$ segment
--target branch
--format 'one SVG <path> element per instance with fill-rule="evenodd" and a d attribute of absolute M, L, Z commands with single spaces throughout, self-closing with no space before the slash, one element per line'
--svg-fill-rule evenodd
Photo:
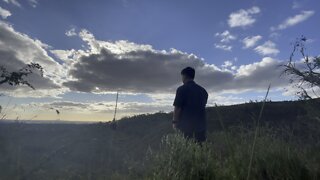
<path fill-rule="evenodd" d="M 0 85 L 7 83 L 12 86 L 22 85 L 26 85 L 31 88 L 35 90 L 34 86 L 33 86 L 26 80 L 24 78 L 33 73 L 34 73 L 34 70 L 38 70 L 36 71 L 40 72 L 40 76 L 43 76 L 43 70 L 42 66 L 37 63 L 29 63 L 31 64 L 27 64 L 27 65 L 16 72 L 8 72 L 5 67 L 1 66 L 0 67 L 0 78 L 4 78 L 1 80 L 0 81 Z"/>

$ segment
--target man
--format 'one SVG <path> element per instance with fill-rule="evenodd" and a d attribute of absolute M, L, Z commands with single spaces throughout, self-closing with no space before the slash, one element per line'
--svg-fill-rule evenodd
<path fill-rule="evenodd" d="M 196 142 L 200 143 L 206 141 L 206 119 L 205 108 L 208 98 L 208 94 L 204 88 L 194 82 L 195 72 L 194 68 L 187 67 L 181 71 L 183 85 L 178 88 L 176 92 L 176 96 L 173 104 L 174 106 L 173 124 L 173 128 L 181 131 L 186 139 L 194 138 Z"/>

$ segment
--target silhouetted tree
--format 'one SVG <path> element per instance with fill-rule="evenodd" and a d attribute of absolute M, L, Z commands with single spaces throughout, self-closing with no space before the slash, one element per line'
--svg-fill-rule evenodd
<path fill-rule="evenodd" d="M 41 65 L 37 63 L 31 63 L 29 64 L 15 72 L 9 72 L 4 66 L 0 66 L 0 85 L 8 83 L 6 84 L 8 84 L 12 86 L 25 85 L 33 89 L 35 89 L 33 85 L 32 85 L 26 80 L 24 78 L 33 73 L 34 73 L 34 69 L 35 70 L 39 71 L 41 76 L 43 76 L 43 69 Z"/>
<path fill-rule="evenodd" d="M 310 90 L 311 90 L 313 95 L 316 97 L 320 97 L 319 96 L 314 90 L 314 88 L 320 88 L 320 58 L 319 56 L 311 57 L 306 54 L 305 42 L 307 41 L 306 37 L 302 36 L 296 40 L 293 45 L 293 50 L 290 56 L 290 58 L 287 64 L 283 65 L 285 70 L 282 72 L 288 75 L 292 75 L 290 81 L 291 83 L 295 83 L 295 86 L 299 88 L 301 90 L 296 93 L 302 99 L 312 99 L 310 92 L 306 92 Z M 302 61 L 302 66 L 296 66 L 297 63 L 293 60 L 294 54 L 299 51 L 299 52 L 302 56 L 303 60 Z"/>

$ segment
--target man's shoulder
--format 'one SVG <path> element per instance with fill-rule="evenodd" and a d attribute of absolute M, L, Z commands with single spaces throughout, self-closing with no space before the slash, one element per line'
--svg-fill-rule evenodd
<path fill-rule="evenodd" d="M 204 91 L 206 91 L 205 88 L 200 85 L 196 83 L 194 83 L 194 87 L 195 86 Z"/>
<path fill-rule="evenodd" d="M 206 93 L 207 93 L 206 89 L 203 87 L 199 85 L 202 90 Z"/>
<path fill-rule="evenodd" d="M 179 91 L 183 90 L 187 88 L 186 84 L 184 84 L 180 86 L 177 88 L 177 91 Z"/>
<path fill-rule="evenodd" d="M 177 88 L 177 91 L 189 91 L 186 89 L 194 89 L 199 90 L 199 89 L 206 94 L 207 94 L 207 91 L 204 89 L 206 88 L 204 88 L 198 84 L 194 82 L 193 83 L 189 83 L 185 84 L 182 85 Z"/>
<path fill-rule="evenodd" d="M 198 84 L 196 84 L 199 89 L 200 89 L 202 93 L 208 95 L 208 94 L 205 88 Z"/>

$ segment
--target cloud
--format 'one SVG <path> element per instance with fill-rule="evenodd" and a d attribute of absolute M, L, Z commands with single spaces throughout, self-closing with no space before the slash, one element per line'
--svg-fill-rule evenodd
<path fill-rule="evenodd" d="M 302 7 L 302 2 L 300 2 L 294 1 L 292 5 L 292 9 L 298 9 Z"/>
<path fill-rule="evenodd" d="M 12 15 L 10 11 L 7 10 L 2 8 L 1 6 L 0 8 L 0 16 L 4 19 L 5 19 L 10 16 Z"/>
<path fill-rule="evenodd" d="M 89 102 L 91 103 L 83 102 L 61 101 L 53 101 L 55 102 L 36 103 L 31 103 L 33 107 L 40 108 L 47 111 L 50 109 L 56 109 L 60 111 L 62 116 L 64 112 L 73 113 L 85 113 L 83 114 L 92 113 L 99 113 L 114 114 L 115 102 L 104 101 L 102 102 Z M 172 111 L 172 101 L 168 104 L 163 104 L 156 102 L 118 102 L 117 111 L 118 114 L 131 114 L 152 113 L 161 111 L 165 111 L 167 112 Z"/>
<path fill-rule="evenodd" d="M 251 8 L 246 10 L 242 9 L 239 10 L 239 11 L 231 13 L 229 16 L 229 18 L 228 23 L 231 28 L 236 27 L 245 27 L 251 25 L 256 22 L 256 19 L 252 16 L 259 13 L 260 13 L 260 8 L 256 6 L 255 6 Z"/>
<path fill-rule="evenodd" d="M 23 105 L 26 109 L 32 107 L 38 110 L 46 111 L 51 110 L 59 110 L 61 114 L 59 114 L 63 117 L 65 113 L 84 114 L 93 114 L 102 113 L 106 115 L 113 115 L 115 106 L 115 102 L 108 101 L 94 102 L 81 102 L 65 101 L 58 101 L 39 103 L 32 103 Z M 126 115 L 130 114 L 130 115 L 146 113 L 155 113 L 161 111 L 168 112 L 172 112 L 173 108 L 172 104 L 174 99 L 174 95 L 170 95 L 160 96 L 152 102 L 141 102 L 137 101 L 131 102 L 118 102 L 117 111 L 118 119 Z M 214 106 L 215 103 L 226 105 L 236 104 L 246 101 L 243 98 L 231 95 L 225 95 L 210 94 L 207 104 L 207 106 Z M 164 103 L 163 99 L 167 99 Z"/>
<path fill-rule="evenodd" d="M 232 46 L 231 45 L 219 44 L 216 43 L 214 44 L 215 48 L 220 49 L 227 51 L 231 51 L 232 50 Z"/>
<path fill-rule="evenodd" d="M 232 50 L 232 46 L 228 44 L 232 41 L 237 39 L 235 35 L 233 35 L 227 30 L 221 33 L 217 33 L 216 32 L 215 37 L 221 38 L 220 39 L 219 43 L 215 43 L 215 48 L 220 49 L 227 51 L 231 51 Z"/>
<path fill-rule="evenodd" d="M 232 61 L 224 61 L 224 64 L 221 66 L 224 68 L 232 67 L 233 65 Z"/>
<path fill-rule="evenodd" d="M 181 69 L 187 66 L 197 67 L 199 71 L 206 66 L 203 61 L 195 56 L 195 55 L 183 53 L 173 49 L 168 52 L 152 50 L 153 51 L 142 51 L 144 50 L 131 51 L 127 53 L 116 54 L 106 48 L 102 48 L 99 54 L 92 54 L 80 57 L 78 61 L 75 63 L 70 71 L 70 75 L 78 80 L 66 82 L 65 85 L 73 90 L 88 92 L 96 91 L 115 91 L 136 92 L 138 93 L 175 91 L 176 86 L 180 83 L 180 73 Z M 214 71 L 213 74 L 219 74 L 222 72 Z"/>
<path fill-rule="evenodd" d="M 270 33 L 269 37 L 273 39 L 278 40 L 280 38 L 281 34 L 277 32 L 274 32 Z"/>
<path fill-rule="evenodd" d="M 208 71 L 196 72 L 196 76 L 198 76 L 197 83 L 198 83 L 206 87 L 209 94 L 209 98 L 208 105 L 213 105 L 215 101 L 220 104 L 232 104 L 244 102 L 243 98 L 232 95 L 223 95 L 223 93 L 231 93 L 236 94 L 248 91 L 265 91 L 271 82 L 272 87 L 278 89 L 282 87 L 287 87 L 288 83 L 288 80 L 280 77 L 282 70 L 280 66 L 282 62 L 269 57 L 265 57 L 261 61 L 250 64 L 240 66 L 233 75 L 231 72 L 215 77 L 203 73 L 208 73 Z M 158 93 L 148 93 L 146 94 L 152 98 L 152 102 L 123 102 L 119 101 L 119 112 L 126 113 L 145 113 L 156 112 L 160 110 L 168 111 L 172 111 L 172 103 L 175 90 Z M 52 107 L 58 109 L 66 109 L 69 111 L 94 112 L 113 113 L 114 107 L 114 102 L 95 102 L 91 103 L 63 102 L 56 102 L 47 107 Z M 229 78 L 224 77 L 231 75 Z"/>
<path fill-rule="evenodd" d="M 243 92 L 249 90 L 259 91 L 260 90 L 265 90 L 269 83 L 271 83 L 273 87 L 279 87 L 286 86 L 288 82 L 286 78 L 279 78 L 282 71 L 281 66 L 282 62 L 269 57 L 264 57 L 261 61 L 252 63 L 253 64 L 242 65 L 237 69 L 231 81 L 223 83 L 221 87 L 217 90 L 236 93 Z"/>
<path fill-rule="evenodd" d="M 99 93 L 115 92 L 119 90 L 124 93 L 173 94 L 178 86 L 181 85 L 180 70 L 187 66 L 193 66 L 196 70 L 196 81 L 212 92 L 220 93 L 227 92 L 239 93 L 243 91 L 265 89 L 268 83 L 276 79 L 275 87 L 284 86 L 287 82 L 278 78 L 280 73 L 275 69 L 282 62 L 269 58 L 265 58 L 258 62 L 238 67 L 232 65 L 228 62 L 223 65 L 227 67 L 220 68 L 212 64 L 207 63 L 201 58 L 193 54 L 180 51 L 175 49 L 165 50 L 156 50 L 151 45 L 145 44 L 137 44 L 132 42 L 121 40 L 112 42 L 108 41 L 98 40 L 89 31 L 85 30 L 80 31 L 78 35 L 86 44 L 86 48 L 77 50 L 51 50 L 61 61 L 61 65 L 48 55 L 46 50 L 49 46 L 24 34 L 17 32 L 8 24 L 0 22 L 0 63 L 10 69 L 14 70 L 28 63 L 36 61 L 45 67 L 45 78 L 37 77 L 30 77 L 38 91 L 31 91 L 25 87 L 14 88 L 14 96 L 27 96 L 38 97 L 62 94 L 68 90 L 84 92 Z M 12 91 L 11 87 L 7 87 L 1 86 L 2 89 L 8 92 Z M 11 59 L 10 64 L 6 59 Z"/>
<path fill-rule="evenodd" d="M 264 58 L 259 62 L 232 68 L 232 71 L 227 69 L 221 69 L 214 65 L 206 63 L 203 59 L 191 54 L 174 49 L 168 50 L 157 50 L 149 45 L 135 43 L 121 40 L 116 42 L 97 40 L 89 31 L 83 30 L 78 34 L 80 38 L 87 43 L 87 48 L 78 50 L 60 50 L 59 54 L 66 59 L 63 60 L 72 62 L 70 66 L 69 76 L 72 78 L 62 84 L 74 91 L 99 93 L 120 91 L 127 93 L 146 93 L 150 94 L 167 93 L 174 93 L 176 89 L 181 83 L 180 72 L 185 66 L 193 66 L 196 70 L 196 81 L 212 92 L 220 93 L 225 92 L 230 92 L 237 93 L 250 90 L 264 90 L 270 82 L 275 82 L 275 87 L 283 86 L 288 82 L 284 79 L 279 78 L 280 71 L 277 69 L 281 62 L 271 58 Z"/>
<path fill-rule="evenodd" d="M 237 38 L 233 35 L 227 30 L 221 33 L 216 33 L 215 35 L 216 37 L 220 37 L 221 38 L 220 42 L 223 43 L 227 43 L 231 41 L 236 39 Z"/>
<path fill-rule="evenodd" d="M 4 22 L 0 21 L 0 65 L 5 67 L 9 71 L 16 71 L 23 67 L 27 64 L 32 62 L 37 63 L 44 67 L 44 77 L 39 76 L 39 74 L 33 74 L 27 78 L 30 83 L 38 90 L 35 92 L 29 88 L 25 87 L 12 87 L 8 85 L 1 85 L 0 88 L 3 91 L 10 93 L 10 92 L 15 94 L 15 96 L 42 95 L 50 92 L 55 90 L 58 91 L 59 85 L 62 81 L 61 82 L 61 77 L 66 73 L 63 67 L 51 58 L 44 49 L 50 47 L 40 41 L 32 39 L 28 35 L 15 31 L 12 26 Z"/>
<path fill-rule="evenodd" d="M 256 36 L 251 36 L 250 38 L 250 36 L 243 39 L 242 41 L 244 45 L 244 48 L 250 48 L 256 45 L 257 42 L 262 39 L 262 36 L 258 35 Z"/>
<path fill-rule="evenodd" d="M 266 41 L 265 43 L 261 45 L 256 47 L 254 50 L 258 53 L 264 56 L 269 55 L 277 55 L 280 51 L 276 48 L 276 44 L 271 41 Z"/>
<path fill-rule="evenodd" d="M 69 37 L 74 36 L 78 35 L 77 34 L 75 31 L 75 28 L 71 28 L 70 30 L 66 31 L 65 35 Z"/>
<path fill-rule="evenodd" d="M 231 105 L 243 103 L 245 102 L 245 99 L 241 97 L 239 97 L 232 95 L 220 95 L 210 94 L 209 99 L 208 97 L 207 107 L 210 106 L 215 106 L 215 104 L 220 105 Z"/>
<path fill-rule="evenodd" d="M 28 0 L 29 4 L 34 8 L 36 8 L 38 4 L 38 1 L 36 0 Z"/>
<path fill-rule="evenodd" d="M 20 3 L 18 2 L 20 1 L 14 0 L 2 0 L 5 2 L 9 4 L 12 4 L 18 7 L 22 7 Z M 30 5 L 34 8 L 36 8 L 38 4 L 38 0 L 27 0 Z"/>
<path fill-rule="evenodd" d="M 16 0 L 2 0 L 5 2 L 9 4 L 12 4 L 16 6 L 21 7 L 21 4 Z"/>
<path fill-rule="evenodd" d="M 299 14 L 296 15 L 292 17 L 287 18 L 286 20 L 276 27 L 271 27 L 272 32 L 273 31 L 278 30 L 282 30 L 295 25 L 300 23 L 306 20 L 312 16 L 314 15 L 315 11 L 314 11 L 308 10 L 310 11 L 303 11 Z"/>

